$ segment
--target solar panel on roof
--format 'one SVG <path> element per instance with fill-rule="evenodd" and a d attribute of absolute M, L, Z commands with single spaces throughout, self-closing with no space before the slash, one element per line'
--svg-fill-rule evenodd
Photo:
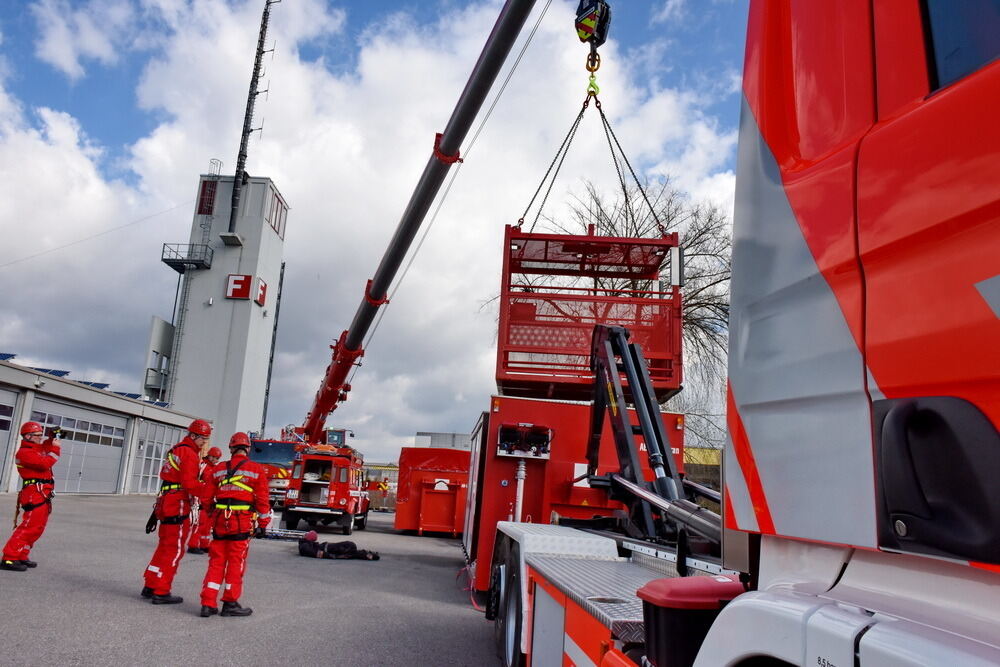
<path fill-rule="evenodd" d="M 121 392 L 115 391 L 111 393 L 132 399 L 140 399 L 142 394 L 137 393 Z"/>
<path fill-rule="evenodd" d="M 77 381 L 78 383 L 89 386 L 99 389 L 106 389 L 110 386 L 109 383 L 105 383 L 90 381 Z"/>
<path fill-rule="evenodd" d="M 40 372 L 52 375 L 58 377 L 64 377 L 70 374 L 70 371 L 66 370 L 49 369 L 43 368 L 31 367 L 32 369 Z"/>

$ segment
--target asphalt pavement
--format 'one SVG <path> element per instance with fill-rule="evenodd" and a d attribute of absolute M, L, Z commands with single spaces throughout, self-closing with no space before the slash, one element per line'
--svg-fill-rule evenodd
<path fill-rule="evenodd" d="M 39 567 L 23 573 L 0 570 L 0 665 L 296 665 L 349 666 L 496 665 L 491 624 L 473 606 L 460 573 L 464 564 L 460 539 L 396 534 L 392 527 L 393 515 L 371 512 L 367 529 L 347 537 L 332 528 L 321 531 L 320 541 L 351 540 L 382 555 L 380 562 L 299 558 L 295 542 L 258 539 L 251 546 L 241 603 L 254 609 L 253 615 L 245 618 L 199 617 L 199 594 L 208 556 L 185 554 L 171 592 L 184 597 L 182 604 L 154 606 L 139 596 L 143 572 L 155 547 L 155 536 L 143 532 L 153 499 L 147 496 L 58 496 L 48 528 L 30 555 Z M 0 493 L 0 540 L 9 538 L 14 507 L 14 495 Z"/>

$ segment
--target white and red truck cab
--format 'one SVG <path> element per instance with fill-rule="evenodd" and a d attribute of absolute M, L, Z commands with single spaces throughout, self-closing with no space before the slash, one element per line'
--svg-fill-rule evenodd
<path fill-rule="evenodd" d="M 729 441 L 724 454 L 721 561 L 700 560 L 659 544 L 602 536 L 562 526 L 500 523 L 495 565 L 501 573 L 495 592 L 498 648 L 505 665 L 575 665 L 899 667 L 1000 665 L 1000 217 L 1000 125 L 989 111 L 1000 106 L 1000 8 L 994 0 L 750 0 L 736 186 L 727 421 Z"/>

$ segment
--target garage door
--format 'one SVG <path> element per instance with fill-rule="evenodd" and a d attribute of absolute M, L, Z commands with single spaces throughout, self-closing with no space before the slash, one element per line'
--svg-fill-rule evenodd
<path fill-rule="evenodd" d="M 186 434 L 184 429 L 160 423 L 139 419 L 136 450 L 133 462 L 131 483 L 129 489 L 131 493 L 156 493 L 159 489 L 160 484 L 159 475 L 165 455 Z"/>
<path fill-rule="evenodd" d="M 7 390 L 0 389 L 0 467 L 0 477 L 2 478 L 8 469 L 9 456 L 13 456 L 17 442 L 17 434 L 20 425 L 13 423 L 13 417 L 16 404 L 17 394 Z M 0 485 L 0 489 L 6 488 Z"/>
<path fill-rule="evenodd" d="M 124 452 L 125 432 L 127 421 L 124 417 L 42 399 L 37 399 L 34 403 L 31 418 L 48 426 L 59 426 L 65 433 L 62 443 L 62 455 L 53 470 L 53 475 L 57 492 L 103 493 L 115 493 Z"/>

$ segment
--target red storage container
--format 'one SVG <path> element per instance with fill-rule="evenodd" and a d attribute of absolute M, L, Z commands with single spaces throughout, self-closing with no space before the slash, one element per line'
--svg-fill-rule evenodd
<path fill-rule="evenodd" d="M 678 240 L 676 233 L 659 238 L 627 238 L 581 235 L 528 233 L 511 226 L 506 226 L 503 274 L 501 287 L 496 378 L 500 395 L 568 400 L 590 400 L 594 378 L 590 368 L 590 346 L 594 324 L 622 325 L 630 331 L 633 342 L 640 344 L 647 361 L 654 390 L 661 401 L 676 392 L 681 384 L 681 298 L 676 285 L 661 289 L 660 274 Z"/>
<path fill-rule="evenodd" d="M 470 455 L 468 450 L 440 448 L 403 447 L 400 454 L 396 503 L 395 530 L 413 530 L 420 534 L 424 532 L 444 532 L 456 535 L 462 532 L 468 482 Z"/>

